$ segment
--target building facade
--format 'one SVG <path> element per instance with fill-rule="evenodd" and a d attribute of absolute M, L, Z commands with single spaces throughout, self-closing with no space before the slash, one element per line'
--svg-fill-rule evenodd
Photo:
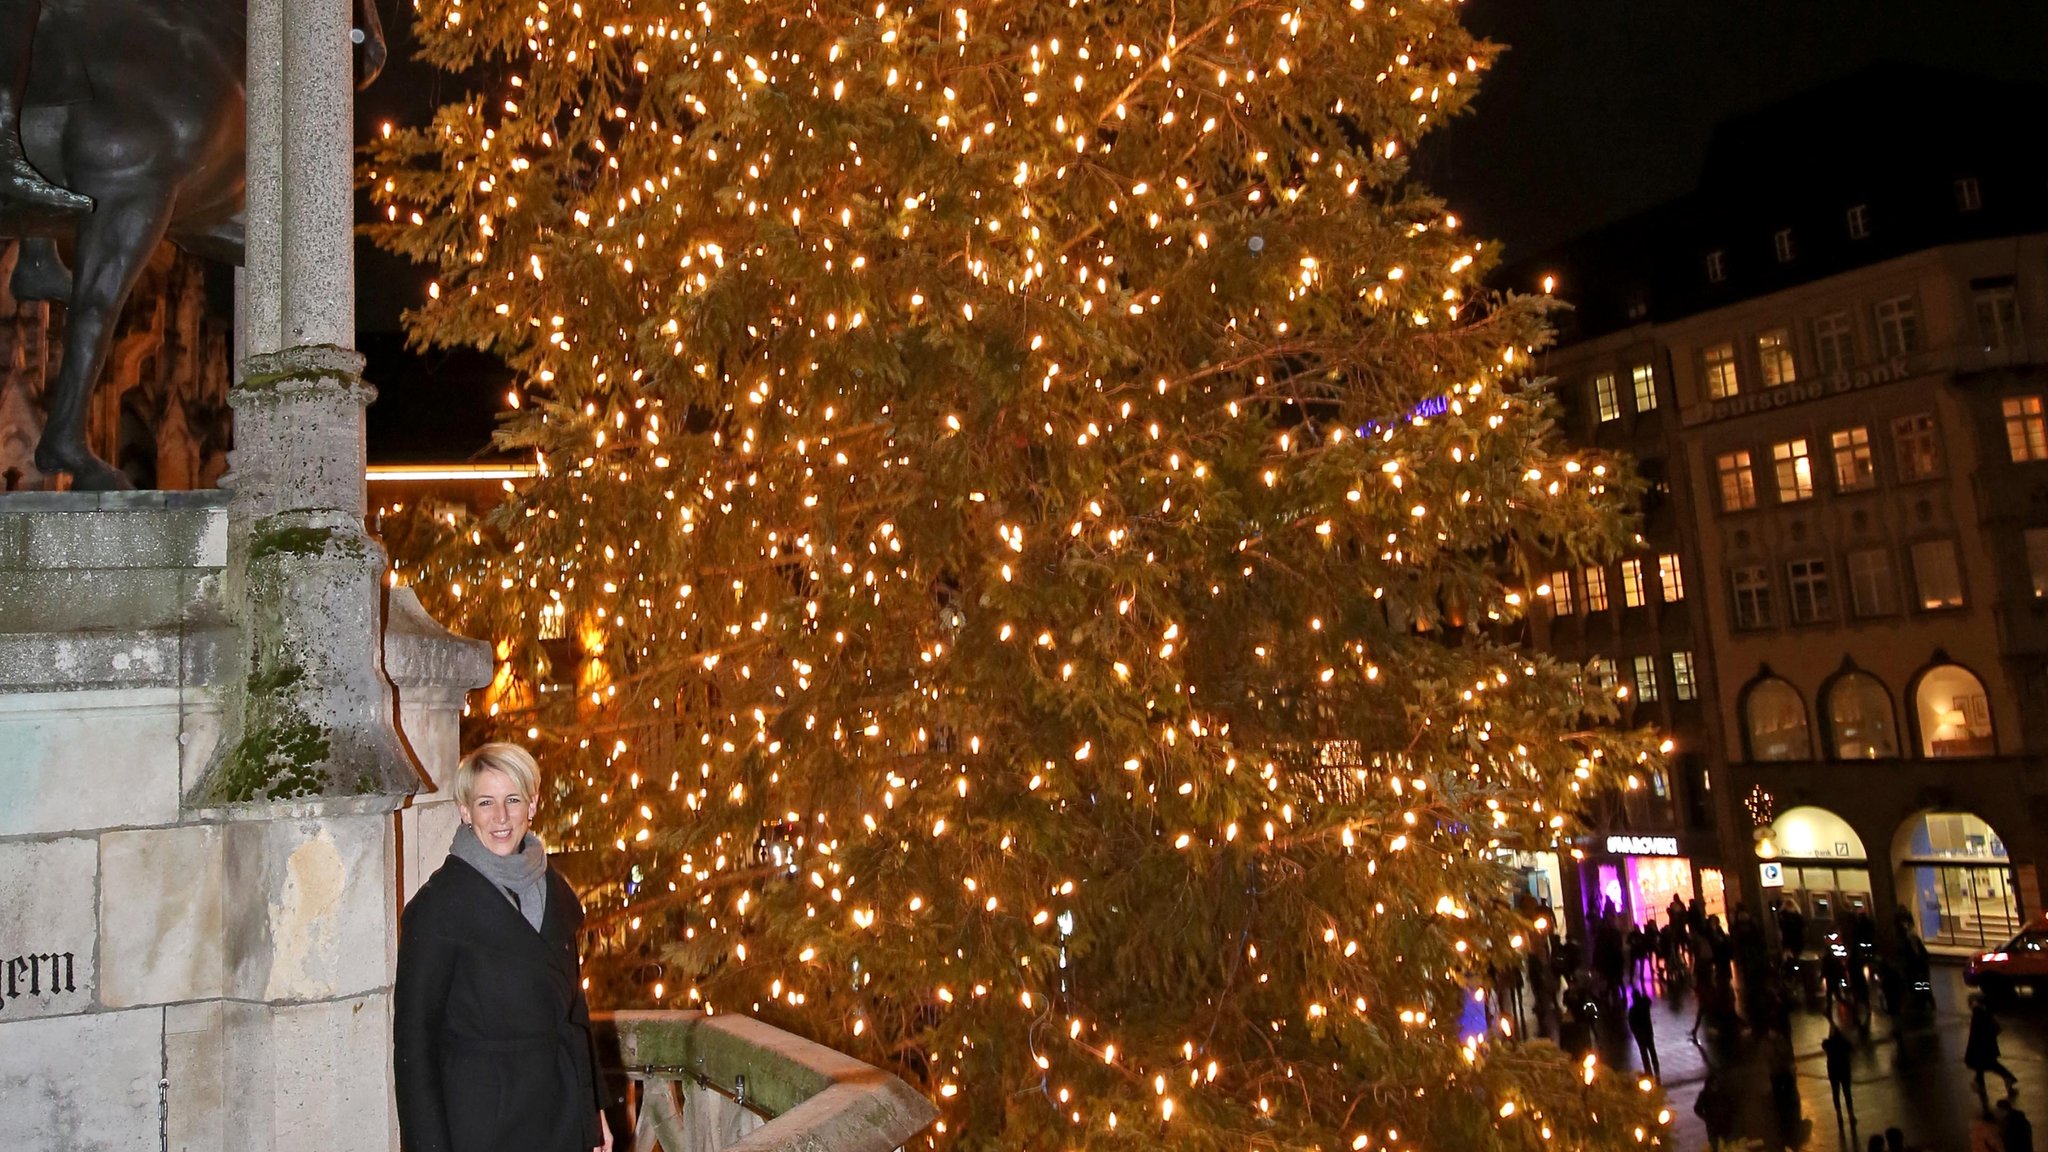
<path fill-rule="evenodd" d="M 1669 731 L 1675 747 L 1667 780 L 1593 804 L 1576 871 L 1578 914 L 1613 903 L 1638 922 L 1672 883 L 1731 910 L 1792 903 L 1821 931 L 1868 911 L 1885 939 L 1910 929 L 1938 950 L 1996 948 L 2042 910 L 2038 870 L 2048 843 L 2048 168 L 1999 142 L 1994 127 L 1957 118 L 1964 106 L 2048 107 L 2045 95 L 1944 74 L 1884 71 L 1851 78 L 1729 125 L 1717 138 L 1698 192 L 1504 272 L 1509 288 L 1555 291 L 1577 305 L 1541 366 L 1555 380 L 1570 438 L 1634 457 L 1647 491 L 1638 546 L 1616 564 L 1552 573 L 1530 626 L 1532 640 L 1627 692 L 1623 720 Z M 1885 140 L 1929 141 L 1906 161 Z"/>

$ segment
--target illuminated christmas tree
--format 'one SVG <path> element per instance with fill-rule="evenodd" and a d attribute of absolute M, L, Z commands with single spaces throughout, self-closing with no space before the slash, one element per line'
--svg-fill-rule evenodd
<path fill-rule="evenodd" d="M 534 745 L 560 786 L 541 814 L 556 847 L 585 853 L 599 1000 L 750 1012 L 905 1074 L 941 1105 L 940 1145 L 981 1148 L 1577 1148 L 1651 1144 L 1663 1130 L 1649 1085 L 1504 1034 L 1462 1036 L 1474 995 L 1534 929 L 1510 904 L 1501 850 L 1558 846 L 1579 795 L 1617 782 L 1649 753 L 1576 673 L 1505 643 L 1534 591 L 1523 560 L 1610 552 L 1627 533 L 1617 466 L 1554 445 L 1543 391 L 1522 374 L 1544 331 L 1538 305 L 1479 292 L 1490 252 L 1405 178 L 1404 152 L 1466 101 L 1490 55 L 1443 4 L 1016 3 L 987 9 L 834 3 L 421 0 L 425 53 L 493 89 L 383 140 L 368 163 L 384 244 L 435 266 L 441 279 L 413 319 L 421 341 L 495 349 L 518 373 L 504 435 L 545 469 L 484 523 L 437 510 L 402 525 L 410 578 L 442 616 L 501 643 L 488 725 Z"/>

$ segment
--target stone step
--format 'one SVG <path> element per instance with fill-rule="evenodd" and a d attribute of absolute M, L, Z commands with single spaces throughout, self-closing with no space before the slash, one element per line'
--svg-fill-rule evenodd
<path fill-rule="evenodd" d="M 193 492 L 55 493 L 16 493 L 0 495 L 0 575 L 59 570 L 217 570 L 226 563 L 228 492 L 210 490 Z M 12 614 L 12 603 L 0 592 L 0 631 L 6 628 L 4 617 Z"/>
<path fill-rule="evenodd" d="M 0 569 L 0 633 L 20 634 L 175 629 L 208 612 L 216 594 L 220 570 L 209 568 L 55 568 L 38 571 Z"/>

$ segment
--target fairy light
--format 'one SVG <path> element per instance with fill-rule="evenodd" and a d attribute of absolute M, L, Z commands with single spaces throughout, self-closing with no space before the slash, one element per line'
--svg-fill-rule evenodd
<path fill-rule="evenodd" d="M 1484 293 L 1492 251 L 1403 184 L 1408 151 L 1469 99 L 1491 56 L 1445 3 L 1123 7 L 1112 24 L 1088 6 L 816 5 L 693 0 L 654 10 L 621 0 L 420 1 L 422 50 L 443 66 L 502 60 L 502 89 L 443 108 L 429 124 L 380 130 L 367 164 L 379 242 L 435 268 L 415 332 L 500 349 L 515 369 L 505 435 L 532 463 L 488 520 L 421 500 L 386 518 L 399 571 L 445 620 L 499 643 L 497 673 L 473 721 L 535 743 L 552 772 L 549 834 L 592 860 L 587 950 L 600 1001 L 749 1012 L 915 1076 L 942 1112 L 929 1140 L 1069 1146 L 1124 1139 L 1216 1143 L 1255 1124 L 1276 1145 L 1420 1150 L 1492 1130 L 1503 1146 L 1610 1147 L 1660 1139 L 1659 1099 L 1620 1075 L 1518 1045 L 1510 1030 L 1459 1035 L 1470 990 L 1549 932 L 1503 906 L 1500 850 L 1564 850 L 1577 797 L 1642 765 L 1654 740 L 1585 723 L 1615 712 L 1570 670 L 1511 646 L 1536 583 L 1518 559 L 1561 541 L 1594 556 L 1622 541 L 1627 471 L 1550 442 L 1548 400 L 1524 373 L 1543 336 L 1539 303 Z"/>

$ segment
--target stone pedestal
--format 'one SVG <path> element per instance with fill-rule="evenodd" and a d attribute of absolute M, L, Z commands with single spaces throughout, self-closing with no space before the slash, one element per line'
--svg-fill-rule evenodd
<path fill-rule="evenodd" d="M 410 866 L 420 818 L 398 811 L 408 798 L 386 791 L 219 805 L 201 800 L 224 740 L 223 708 L 235 704 L 241 638 L 225 608 L 232 519 L 225 493 L 0 496 L 0 1102 L 0 1149 L 266 1151 L 306 1147 L 381 1152 L 396 1148 L 390 1089 L 390 991 L 400 896 L 421 882 Z M 490 674 L 488 648 L 440 630 L 402 590 L 370 610 L 392 620 L 380 662 L 374 645 L 359 661 L 397 684 L 403 735 L 428 775 L 443 779 L 452 770 L 462 698 Z M 395 737 L 389 754 L 411 763 Z"/>

